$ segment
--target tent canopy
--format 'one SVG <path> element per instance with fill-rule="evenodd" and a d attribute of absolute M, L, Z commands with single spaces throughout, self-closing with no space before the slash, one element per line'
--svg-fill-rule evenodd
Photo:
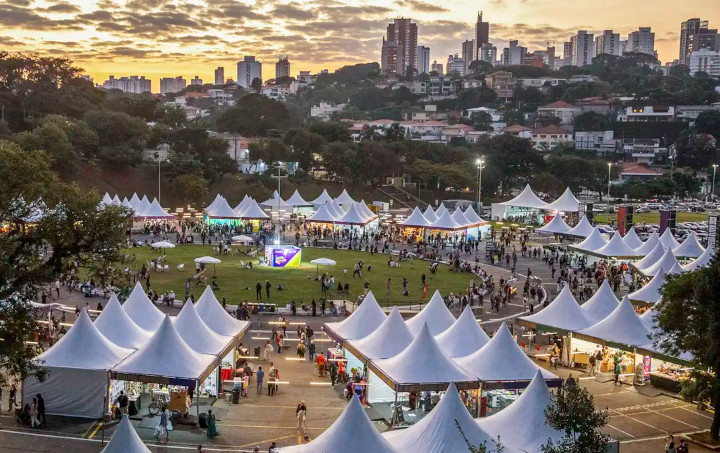
<path fill-rule="evenodd" d="M 221 263 L 221 260 L 213 257 L 208 256 L 205 256 L 194 259 L 194 262 L 204 264 L 217 264 Z"/>
<path fill-rule="evenodd" d="M 690 263 L 682 267 L 686 271 L 692 271 L 705 266 L 709 264 L 712 259 L 714 255 L 714 251 L 712 247 L 707 247 L 701 256 L 696 259 Z"/>
<path fill-rule="evenodd" d="M 561 291 L 547 307 L 532 315 L 521 318 L 525 321 L 552 327 L 569 331 L 580 329 L 590 326 L 592 322 L 588 320 L 581 308 L 573 296 L 570 289 L 570 285 L 565 285 Z"/>
<path fill-rule="evenodd" d="M 580 203 L 578 199 L 573 195 L 569 187 L 568 187 L 560 197 L 551 203 L 547 204 L 548 205 L 544 208 L 548 210 L 553 210 L 565 212 L 578 212 L 580 209 Z"/>
<path fill-rule="evenodd" d="M 607 242 L 602 236 L 602 235 L 597 227 L 595 227 L 590 235 L 587 236 L 585 240 L 575 245 L 571 245 L 570 247 L 578 250 L 587 252 L 596 250 L 601 248 L 607 244 Z"/>
<path fill-rule="evenodd" d="M 696 258 L 700 256 L 704 253 L 705 249 L 699 242 L 697 237 L 694 231 L 691 231 L 684 241 L 677 247 L 673 249 L 673 254 L 677 257 L 692 258 Z"/>
<path fill-rule="evenodd" d="M 627 295 L 626 295 L 615 310 L 603 320 L 587 328 L 578 331 L 577 333 L 593 338 L 626 345 L 639 346 L 648 342 L 649 331 L 638 317 Z"/>
<path fill-rule="evenodd" d="M 333 200 L 331 196 L 328 193 L 326 189 L 324 189 L 320 196 L 319 196 L 311 202 L 314 205 L 320 205 L 324 204 Z"/>
<path fill-rule="evenodd" d="M 360 339 L 365 337 L 377 329 L 387 317 L 383 310 L 380 307 L 376 299 L 370 290 L 361 303 L 348 318 L 342 321 L 324 324 L 324 329 L 329 330 L 329 334 L 334 335 L 335 339 L 343 341 Z"/>
<path fill-rule="evenodd" d="M 162 322 L 165 315 L 151 302 L 144 291 L 140 282 L 138 281 L 127 299 L 122 306 L 124 310 L 135 324 L 147 331 L 154 332 Z"/>
<path fill-rule="evenodd" d="M 568 235 L 586 238 L 595 230 L 586 217 L 582 217 L 578 223 L 578 224 L 573 227 L 568 234 Z"/>
<path fill-rule="evenodd" d="M 262 209 L 258 204 L 256 200 L 249 198 L 247 204 L 238 214 L 242 219 L 251 220 L 265 220 L 270 218 Z"/>
<path fill-rule="evenodd" d="M 337 216 L 329 211 L 328 204 L 325 204 L 320 206 L 315 213 L 314 213 L 309 217 L 307 219 L 308 222 L 324 223 L 333 223 L 337 220 Z"/>
<path fill-rule="evenodd" d="M 665 248 L 659 241 L 657 238 L 655 247 L 648 252 L 643 258 L 633 263 L 632 262 L 632 266 L 639 270 L 646 268 L 651 266 L 657 262 L 662 258 L 665 253 Z M 640 251 L 643 247 L 638 248 L 636 253 L 640 253 Z"/>
<path fill-rule="evenodd" d="M 219 301 L 218 301 L 209 285 L 208 285 L 201 296 L 195 304 L 195 309 L 200 317 L 209 328 L 220 335 L 227 336 L 238 336 L 244 332 L 251 324 L 247 321 L 242 321 L 235 318 L 225 311 Z"/>
<path fill-rule="evenodd" d="M 437 230 L 450 230 L 452 231 L 461 230 L 465 228 L 464 226 L 457 223 L 453 218 L 449 211 L 445 210 L 442 214 L 437 214 L 438 216 L 437 220 L 431 224 L 430 229 Z"/>
<path fill-rule="evenodd" d="M 556 375 L 542 368 L 530 359 L 515 341 L 504 321 L 497 332 L 483 348 L 468 356 L 454 359 L 457 364 L 471 372 L 474 376 L 482 381 L 494 382 L 511 381 L 530 381 L 540 370 L 546 379 L 557 379 Z"/>
<path fill-rule="evenodd" d="M 477 213 L 473 208 L 474 207 L 470 206 L 463 212 L 465 217 L 471 225 L 477 225 L 481 224 L 486 223 Z"/>
<path fill-rule="evenodd" d="M 174 218 L 174 215 L 167 213 L 160 205 L 157 199 L 153 199 L 153 200 L 149 207 L 142 212 L 137 214 L 138 216 L 146 219 L 151 218 L 155 219 L 164 218 Z"/>
<path fill-rule="evenodd" d="M 637 256 L 646 256 L 660 243 L 659 238 L 656 232 L 652 232 L 650 236 L 645 240 L 642 245 L 637 248 L 636 251 Z"/>
<path fill-rule="evenodd" d="M 151 336 L 151 332 L 140 328 L 130 317 L 122 307 L 115 294 L 112 294 L 108 302 L 94 323 L 99 332 L 111 341 L 119 346 L 126 348 L 136 349 L 148 341 Z"/>
<path fill-rule="evenodd" d="M 344 205 L 350 205 L 355 203 L 355 201 L 348 193 L 346 189 L 343 189 L 342 193 L 336 198 L 335 199 L 339 204 Z"/>
<path fill-rule="evenodd" d="M 445 389 L 453 381 L 463 388 L 477 388 L 478 384 L 475 376 L 458 365 L 445 355 L 431 334 L 427 324 L 423 324 L 421 331 L 408 347 L 392 358 L 371 361 L 370 368 L 387 383 L 389 381 L 393 383 L 396 391 L 441 390 Z"/>
<path fill-rule="evenodd" d="M 296 189 L 292 196 L 286 201 L 288 205 L 295 207 L 312 206 L 312 203 L 310 203 L 304 200 L 299 193 L 297 189 Z"/>
<path fill-rule="evenodd" d="M 611 258 L 613 257 L 617 258 L 630 257 L 636 256 L 636 250 L 626 244 L 619 232 L 616 232 L 608 243 L 601 247 L 595 250 L 589 250 L 589 252 L 599 256 Z"/>
<path fill-rule="evenodd" d="M 273 196 L 259 205 L 268 208 L 289 208 L 293 206 L 287 202 L 280 197 L 279 193 L 276 189 L 272 195 Z"/>
<path fill-rule="evenodd" d="M 581 305 L 581 309 L 586 318 L 591 324 L 595 324 L 606 317 L 618 306 L 619 302 L 612 289 L 608 280 L 605 279 L 593 296 Z"/>
<path fill-rule="evenodd" d="M 665 281 L 665 277 L 666 273 L 664 269 L 661 268 L 646 285 L 634 292 L 628 294 L 628 298 L 632 301 L 646 302 L 647 303 L 654 304 L 660 301 L 661 297 L 661 288 Z"/>
<path fill-rule="evenodd" d="M 205 354 L 219 355 L 224 352 L 233 339 L 233 336 L 222 336 L 210 329 L 199 316 L 192 301 L 188 299 L 178 315 L 174 320 L 174 326 L 181 338 L 195 351 Z"/>
<path fill-rule="evenodd" d="M 140 438 L 130 422 L 129 416 L 124 415 L 121 420 L 110 441 L 100 453 L 151 453 Z"/>
<path fill-rule="evenodd" d="M 338 219 L 337 218 L 336 223 L 342 224 L 355 225 L 366 225 L 370 220 L 366 215 L 359 210 L 356 204 L 352 204 L 348 210 Z"/>
<path fill-rule="evenodd" d="M 643 243 L 637 235 L 635 228 L 631 227 L 628 231 L 623 238 L 624 242 L 631 248 L 636 249 L 642 246 Z M 639 256 L 645 256 L 643 255 L 636 255 Z"/>
<path fill-rule="evenodd" d="M 507 206 L 527 208 L 542 209 L 547 209 L 548 204 L 540 199 L 532 190 L 528 183 L 520 194 L 514 198 L 508 201 L 500 203 L 501 204 Z"/>
<path fill-rule="evenodd" d="M 241 218 L 232 208 L 224 197 L 220 197 L 220 198 L 216 203 L 215 201 L 212 209 L 206 211 L 207 217 L 215 219 L 236 219 Z"/>
<path fill-rule="evenodd" d="M 437 219 L 438 218 L 436 214 L 430 205 L 428 205 L 426 209 L 423 214 L 423 215 L 428 222 L 430 222 L 430 224 L 434 223 Z"/>
<path fill-rule="evenodd" d="M 456 208 L 451 217 L 459 226 L 466 228 L 470 225 L 470 223 L 465 216 L 460 208 L 461 207 L 456 207 Z"/>
<path fill-rule="evenodd" d="M 537 229 L 536 232 L 542 233 L 559 234 L 569 234 L 572 229 L 567 224 L 558 212 L 547 224 Z"/>
<path fill-rule="evenodd" d="M 475 318 L 470 305 L 468 305 L 450 328 L 449 328 L 435 337 L 441 349 L 448 357 L 453 358 L 466 356 L 478 350 L 488 343 L 490 339 Z"/>
<path fill-rule="evenodd" d="M 376 330 L 365 337 L 357 340 L 350 341 L 346 346 L 355 355 L 368 360 L 383 359 L 393 357 L 398 354 L 410 344 L 414 338 L 413 334 L 409 331 L 405 322 L 396 307 L 393 308 L 385 320 Z"/>
<path fill-rule="evenodd" d="M 401 224 L 402 226 L 409 227 L 429 227 L 430 223 L 423 215 L 419 208 L 416 206 L 412 212 Z"/>
<path fill-rule="evenodd" d="M 173 244 L 167 241 L 158 241 L 160 242 L 155 242 L 151 244 L 152 249 L 153 248 L 158 248 L 162 249 L 169 248 L 176 248 L 175 244 Z"/>
<path fill-rule="evenodd" d="M 674 249 L 680 245 L 680 244 L 674 236 L 670 228 L 666 228 L 662 235 L 659 238 L 661 243 L 667 248 Z"/>
<path fill-rule="evenodd" d="M 407 321 L 408 328 L 413 335 L 417 335 L 426 323 L 432 335 L 438 335 L 451 327 L 456 320 L 445 304 L 444 300 L 440 294 L 439 290 L 436 290 L 426 306 L 417 314 Z"/>
<path fill-rule="evenodd" d="M 212 212 L 212 211 L 224 197 L 219 194 L 216 194 L 216 196 L 213 201 L 208 206 L 204 208 L 204 211 L 208 214 Z"/>
<path fill-rule="evenodd" d="M 647 267 L 639 269 L 642 274 L 646 276 L 655 276 L 661 269 L 665 269 L 669 270 L 675 267 L 676 264 L 680 265 L 679 264 L 676 257 L 674 255 L 672 249 L 668 248 L 663 255 L 658 261 L 651 265 Z"/>

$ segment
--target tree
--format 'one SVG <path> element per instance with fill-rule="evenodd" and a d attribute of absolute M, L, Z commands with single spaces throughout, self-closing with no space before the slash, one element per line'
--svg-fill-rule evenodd
<path fill-rule="evenodd" d="M 216 121 L 220 130 L 251 137 L 258 136 L 266 136 L 271 129 L 285 130 L 290 124 L 290 115 L 285 105 L 279 102 L 257 93 L 251 93 L 237 100 L 234 106 L 223 111 L 218 117 Z"/>
<path fill-rule="evenodd" d="M 549 439 L 541 448 L 542 453 L 605 453 L 610 437 L 601 433 L 600 429 L 606 425 L 609 419 L 608 413 L 604 411 L 595 411 L 593 396 L 584 388 L 576 384 L 568 385 L 566 384 L 553 395 L 550 405 L 545 409 L 546 424 L 559 431 L 563 432 L 563 437 L 555 442 Z"/>
<path fill-rule="evenodd" d="M 235 172 L 237 168 L 237 162 L 227 154 L 228 143 L 225 139 L 218 137 L 211 137 L 205 128 L 197 126 L 177 130 L 170 133 L 167 140 L 172 153 L 170 161 L 171 168 L 167 172 L 172 178 L 185 174 L 195 174 L 200 173 L 211 182 L 219 180 L 224 174 Z"/>
<path fill-rule="evenodd" d="M 694 271 L 668 277 L 662 289 L 662 300 L 656 305 L 658 329 L 653 338 L 654 345 L 669 355 L 677 358 L 682 353 L 688 353 L 693 359 L 693 367 L 697 370 L 710 370 L 711 378 L 706 380 L 708 386 L 706 394 L 715 408 L 720 407 L 720 344 L 717 340 L 720 336 L 720 278 L 720 257 L 716 255 L 708 265 Z M 713 438 L 718 440 L 720 432 L 720 411 L 715 410 L 710 431 Z"/>
<path fill-rule="evenodd" d="M 706 134 L 690 134 L 687 130 L 683 130 L 675 143 L 676 153 L 676 161 L 678 166 L 685 166 L 696 170 L 705 169 L 717 161 L 718 155 L 716 141 L 713 137 Z"/>
<path fill-rule="evenodd" d="M 284 142 L 291 146 L 292 152 L 289 158 L 291 160 L 298 161 L 299 167 L 308 172 L 312 167 L 315 160 L 314 154 L 319 152 L 320 149 L 325 145 L 325 141 L 322 136 L 304 129 L 292 129 L 287 133 Z"/>
<path fill-rule="evenodd" d="M 47 123 L 36 128 L 31 132 L 21 132 L 14 137 L 14 141 L 20 145 L 24 150 L 29 151 L 41 150 L 46 152 L 54 165 L 61 174 L 68 175 L 74 174 L 77 171 L 81 164 L 82 155 L 78 152 L 70 141 L 65 131 L 55 124 Z"/>
<path fill-rule="evenodd" d="M 182 199 L 184 204 L 189 204 L 199 202 L 205 199 L 208 193 L 208 186 L 207 182 L 204 178 L 194 175 L 185 174 L 179 176 L 175 179 L 173 184 L 174 190 Z"/>
<path fill-rule="evenodd" d="M 114 206 L 99 208 L 99 196 L 77 186 L 60 182 L 51 169 L 51 163 L 46 153 L 39 151 L 25 151 L 12 142 L 0 141 L 0 180 L 4 181 L 0 188 L 0 222 L 4 229 L 0 237 L 0 314 L 0 367 L 13 377 L 21 380 L 31 375 L 42 378 L 45 374 L 32 359 L 36 353 L 26 341 L 34 340 L 41 326 L 33 321 L 28 302 L 34 300 L 42 286 L 51 283 L 72 267 L 76 260 L 81 267 L 97 269 L 97 273 L 91 276 L 102 284 L 112 265 L 119 260 L 119 247 L 124 237 L 128 211 L 124 208 Z M 43 248 L 47 253 L 38 253 Z"/>
<path fill-rule="evenodd" d="M 98 135 L 98 148 L 97 155 L 92 157 L 97 157 L 106 162 L 124 166 L 137 164 L 141 161 L 142 151 L 145 137 L 148 129 L 146 123 L 140 118 L 131 116 L 125 113 L 106 111 L 90 111 L 85 115 L 85 120 L 88 125 Z"/>
<path fill-rule="evenodd" d="M 333 121 L 323 122 L 317 121 L 310 124 L 308 130 L 312 133 L 319 134 L 326 142 L 345 142 L 350 141 L 350 136 L 347 124 L 339 121 Z"/>
<path fill-rule="evenodd" d="M 491 72 L 494 66 L 489 62 L 482 60 L 474 60 L 469 64 L 469 69 L 473 74 L 476 78 Z"/>
<path fill-rule="evenodd" d="M 173 129 L 177 129 L 186 125 L 188 121 L 185 111 L 180 105 L 174 104 L 166 104 L 158 107 L 158 122 L 166 125 Z"/>
<path fill-rule="evenodd" d="M 257 93 L 259 93 L 262 87 L 262 82 L 260 78 L 255 77 L 252 81 L 251 84 L 251 89 L 255 91 Z"/>
<path fill-rule="evenodd" d="M 380 108 L 385 104 L 386 100 L 385 92 L 378 88 L 370 87 L 361 89 L 350 97 L 350 105 L 358 108 L 364 111 L 374 110 Z"/>
<path fill-rule="evenodd" d="M 610 129 L 610 125 L 607 117 L 603 115 L 593 112 L 583 112 L 574 119 L 574 131 L 605 131 Z"/>
<path fill-rule="evenodd" d="M 720 111 L 713 110 L 711 111 L 705 111 L 700 113 L 695 122 L 695 130 L 699 133 L 704 133 L 713 135 L 718 140 L 720 140 Z"/>
<path fill-rule="evenodd" d="M 470 120 L 472 125 L 476 131 L 487 131 L 491 129 L 492 117 L 488 112 L 482 111 L 472 113 Z"/>
<path fill-rule="evenodd" d="M 543 162 L 542 158 L 538 152 L 534 150 L 529 140 L 506 134 L 504 134 L 493 138 L 484 144 L 484 154 L 488 156 L 488 163 L 498 175 L 502 186 L 502 190 L 505 194 L 509 193 L 513 183 L 519 178 L 531 175 Z"/>

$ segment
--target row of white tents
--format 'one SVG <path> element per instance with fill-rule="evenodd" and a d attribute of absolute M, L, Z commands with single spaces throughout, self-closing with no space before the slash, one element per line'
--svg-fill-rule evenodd
<path fill-rule="evenodd" d="M 334 224 L 363 226 L 378 219 L 378 215 L 373 212 L 363 200 L 359 202 L 353 202 L 349 204 L 341 204 L 336 200 L 332 200 L 320 205 L 315 212 L 307 218 L 307 221 L 313 223 Z"/>
<path fill-rule="evenodd" d="M 147 297 L 141 285 L 137 283 L 126 302 L 122 306 L 114 294 L 94 322 L 84 308 L 70 329 L 57 343 L 37 357 L 38 365 L 49 371 L 48 377 L 42 382 L 34 378 L 25 379 L 22 393 L 27 400 L 37 393 L 46 395 L 47 414 L 96 418 L 102 417 L 105 413 L 110 379 L 164 383 L 194 387 L 196 382 L 203 380 L 238 343 L 249 323 L 235 319 L 226 312 L 208 286 L 196 304 L 187 301 L 178 315 L 172 319 L 157 308 Z"/>
<path fill-rule="evenodd" d="M 550 203 L 545 202 L 538 197 L 533 191 L 528 183 L 521 193 L 514 198 L 508 201 L 500 203 L 502 206 L 552 211 L 573 212 L 579 212 L 581 208 L 581 203 L 572 193 L 568 187 L 558 199 Z"/>
<path fill-rule="evenodd" d="M 131 199 L 123 198 L 121 201 L 118 195 L 112 197 L 106 192 L 100 203 L 101 206 L 121 206 L 130 209 L 134 218 L 153 219 L 173 218 L 175 217 L 164 210 L 156 198 L 153 198 L 152 203 L 145 194 L 141 199 L 135 192 Z"/>
<path fill-rule="evenodd" d="M 403 227 L 414 228 L 421 228 L 433 230 L 449 230 L 451 231 L 462 230 L 479 226 L 487 223 L 476 212 L 470 205 L 464 212 L 458 206 L 452 214 L 442 203 L 435 211 L 430 205 L 422 213 L 417 206 L 411 213 L 401 224 Z"/>

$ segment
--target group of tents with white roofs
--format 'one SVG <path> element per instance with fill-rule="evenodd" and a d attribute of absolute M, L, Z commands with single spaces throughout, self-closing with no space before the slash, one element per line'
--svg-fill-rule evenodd
<path fill-rule="evenodd" d="M 164 210 L 156 197 L 150 202 L 145 194 L 141 199 L 135 192 L 130 199 L 126 197 L 121 200 L 117 194 L 113 198 L 106 192 L 100 203 L 101 206 L 121 206 L 132 210 L 132 218 L 143 219 L 167 219 L 176 217 Z"/>
<path fill-rule="evenodd" d="M 466 230 L 484 225 L 489 225 L 489 223 L 482 219 L 470 205 L 464 212 L 459 206 L 453 211 L 448 210 L 442 202 L 439 207 L 435 210 L 429 205 L 423 212 L 417 206 L 405 220 L 401 222 L 401 226 L 408 228 L 413 228 L 429 230 L 457 231 Z"/>
<path fill-rule="evenodd" d="M 160 311 L 149 299 L 138 282 L 127 299 L 122 305 L 114 294 L 93 322 L 86 308 L 82 309 L 77 319 L 62 338 L 36 358 L 38 365 L 50 373 L 41 381 L 33 377 L 26 379 L 22 386 L 25 402 L 37 393 L 44 395 L 48 414 L 90 418 L 102 418 L 109 408 L 111 387 L 119 388 L 127 380 L 194 387 L 216 369 L 222 360 L 237 347 L 243 334 L 249 327 L 249 322 L 236 319 L 226 312 L 208 286 L 196 303 L 186 302 L 178 315 L 172 318 Z"/>

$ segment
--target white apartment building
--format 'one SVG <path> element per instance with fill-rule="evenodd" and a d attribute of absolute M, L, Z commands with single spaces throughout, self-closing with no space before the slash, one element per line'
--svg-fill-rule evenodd
<path fill-rule="evenodd" d="M 261 88 L 261 94 L 267 97 L 280 101 L 284 100 L 288 96 L 296 94 L 299 86 L 299 83 L 295 80 L 288 84 L 278 85 L 266 85 Z"/>
<path fill-rule="evenodd" d="M 520 46 L 517 40 L 511 40 L 509 43 L 509 47 L 503 49 L 501 65 L 522 65 L 524 61 L 525 55 L 527 52 L 527 48 Z"/>
<path fill-rule="evenodd" d="M 584 30 L 579 30 L 577 34 L 571 37 L 571 65 L 576 66 L 585 66 L 592 63 L 592 59 L 595 55 L 594 35 Z"/>
<path fill-rule="evenodd" d="M 494 65 L 497 63 L 497 48 L 495 45 L 488 43 L 482 43 L 480 51 L 480 60 L 488 62 Z"/>
<path fill-rule="evenodd" d="M 704 72 L 713 77 L 720 77 L 720 51 L 715 51 L 708 49 L 700 49 L 700 50 L 689 53 L 689 62 L 690 74 L 693 75 L 699 72 Z"/>
<path fill-rule="evenodd" d="M 595 55 L 608 54 L 608 55 L 621 56 L 622 54 L 621 42 L 619 33 L 615 33 L 611 30 L 605 30 L 595 38 Z"/>
<path fill-rule="evenodd" d="M 256 60 L 254 56 L 245 56 L 243 60 L 237 63 L 237 84 L 246 89 L 250 89 L 254 79 L 257 78 L 262 82 L 262 64 Z"/>
<path fill-rule="evenodd" d="M 103 83 L 102 88 L 110 90 L 111 89 L 116 89 L 128 93 L 136 93 L 151 92 L 151 80 L 147 79 L 143 76 L 136 76 L 122 77 L 117 79 L 112 75 L 110 75 L 108 80 Z"/>
<path fill-rule="evenodd" d="M 419 74 L 426 73 L 430 73 L 430 48 L 425 46 L 416 46 L 416 58 L 415 67 L 418 73 Z"/>
<path fill-rule="evenodd" d="M 335 104 L 320 102 L 319 105 L 313 106 L 311 108 L 310 117 L 317 118 L 323 121 L 328 121 L 332 115 L 339 112 L 343 110 L 346 104 Z"/>
<path fill-rule="evenodd" d="M 625 122 L 670 122 L 675 120 L 676 111 L 674 106 L 631 106 L 626 108 L 625 113 L 620 116 L 620 121 Z"/>
<path fill-rule="evenodd" d="M 456 55 L 449 55 L 448 58 L 446 68 L 446 73 L 449 74 L 453 72 L 457 72 L 461 77 L 465 75 L 465 63 L 464 59 L 455 54 Z"/>
<path fill-rule="evenodd" d="M 160 83 L 160 90 L 161 94 L 177 93 L 183 90 L 187 87 L 187 81 L 181 76 L 173 78 L 161 78 Z"/>
<path fill-rule="evenodd" d="M 616 141 L 614 138 L 614 130 L 609 130 L 607 131 L 578 131 L 574 133 L 574 138 L 575 148 L 579 150 L 594 150 L 599 154 L 604 154 L 610 152 L 614 152 L 616 147 Z"/>
<path fill-rule="evenodd" d="M 218 86 L 224 85 L 225 83 L 224 67 L 219 67 L 215 70 L 214 75 L 214 84 Z"/>
<path fill-rule="evenodd" d="M 631 52 L 642 53 L 650 55 L 655 55 L 655 33 L 651 32 L 651 27 L 640 27 L 638 31 L 631 32 L 628 37 L 626 52 Z"/>
<path fill-rule="evenodd" d="M 561 100 L 543 106 L 537 109 L 536 114 L 537 118 L 558 118 L 560 121 L 560 125 L 568 127 L 573 125 L 575 117 L 581 113 L 581 108 Z"/>

